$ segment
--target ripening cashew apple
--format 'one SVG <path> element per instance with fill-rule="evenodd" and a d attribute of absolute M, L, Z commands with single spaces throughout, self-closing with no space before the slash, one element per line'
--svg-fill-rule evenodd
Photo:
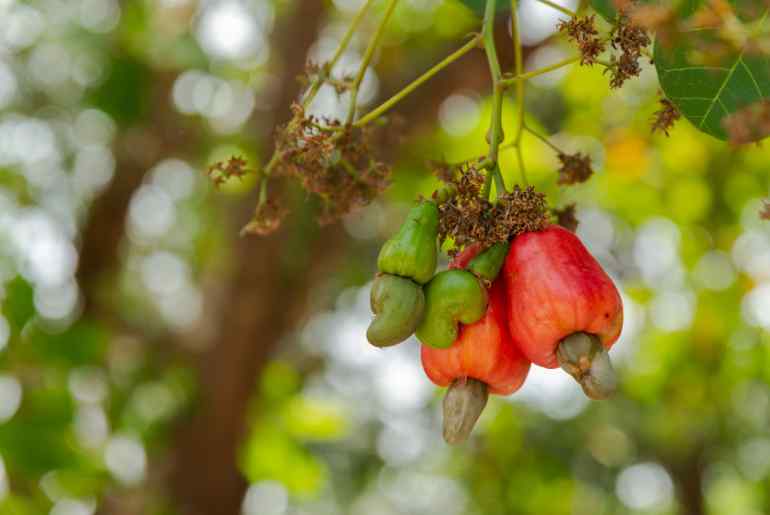
<path fill-rule="evenodd" d="M 429 281 L 433 275 L 437 260 L 437 250 L 438 210 L 434 202 L 420 201 L 413 207 L 398 232 L 382 246 L 378 259 L 379 273 L 375 280 L 371 291 L 370 300 L 371 309 L 375 316 L 367 331 L 367 338 L 371 344 L 380 347 L 394 345 L 403 341 L 413 334 L 423 316 L 425 304 L 425 296 L 421 285 Z"/>
<path fill-rule="evenodd" d="M 484 317 L 475 323 L 461 326 L 458 338 L 450 348 L 444 349 L 422 346 L 421 357 L 424 370 L 432 382 L 439 386 L 449 386 L 443 404 L 444 420 L 443 437 L 450 444 L 462 443 L 467 438 L 486 404 L 489 394 L 509 395 L 521 387 L 529 371 L 530 363 L 523 355 L 509 333 L 506 315 L 506 296 L 504 282 L 501 277 L 493 282 L 489 292 L 489 303 Z"/>
<path fill-rule="evenodd" d="M 605 399 L 615 392 L 617 382 L 607 351 L 620 336 L 623 322 L 623 314 L 621 297 L 612 281 L 576 235 L 561 227 L 553 225 L 541 231 L 524 233 L 513 240 L 503 268 L 508 297 L 508 320 L 510 332 L 527 358 L 536 364 L 548 368 L 560 366 L 580 383 L 587 396 L 594 399 Z"/>

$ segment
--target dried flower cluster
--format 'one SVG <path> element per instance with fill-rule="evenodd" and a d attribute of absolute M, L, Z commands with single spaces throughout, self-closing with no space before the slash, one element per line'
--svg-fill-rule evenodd
<path fill-rule="evenodd" d="M 206 173 L 216 187 L 220 187 L 231 178 L 236 177 L 240 178 L 254 171 L 247 168 L 246 160 L 239 156 L 234 156 L 225 161 L 217 162 L 209 166 Z"/>
<path fill-rule="evenodd" d="M 249 222 L 241 231 L 241 235 L 253 234 L 254 235 L 265 236 L 272 233 L 279 228 L 284 217 L 288 214 L 288 210 L 280 206 L 276 201 L 269 199 L 258 205 L 254 214 Z"/>
<path fill-rule="evenodd" d="M 559 153 L 557 158 L 561 161 L 561 166 L 558 171 L 559 175 L 557 183 L 561 185 L 570 185 L 585 182 L 592 176 L 593 172 L 591 165 L 591 160 L 589 156 L 579 152 L 574 154 Z"/>
<path fill-rule="evenodd" d="M 555 208 L 551 210 L 555 218 L 557 224 L 572 232 L 575 232 L 579 223 L 576 216 L 576 207 L 575 203 L 570 203 L 561 208 Z"/>
<path fill-rule="evenodd" d="M 611 88 L 619 88 L 630 78 L 638 76 L 642 70 L 638 60 L 642 57 L 642 51 L 652 43 L 650 37 L 643 27 L 636 24 L 625 14 L 621 13 L 611 35 L 611 45 L 613 49 L 620 51 L 620 55 L 612 55 L 611 60 L 611 65 L 607 70 L 611 75 L 610 84 Z"/>
<path fill-rule="evenodd" d="M 581 65 L 591 65 L 597 62 L 597 58 L 606 49 L 606 44 L 602 39 L 598 37 L 599 33 L 595 25 L 595 15 L 581 17 L 574 17 L 568 20 L 561 21 L 558 26 L 559 31 L 567 35 L 567 37 L 577 45 L 581 54 Z"/>
<path fill-rule="evenodd" d="M 313 62 L 308 62 L 305 69 L 305 73 L 301 75 L 298 79 L 303 88 L 306 89 L 317 80 L 321 80 L 323 83 L 331 85 L 336 90 L 337 94 L 341 94 L 350 89 L 351 83 L 353 79 L 349 74 L 338 79 L 329 75 L 328 63 L 320 64 Z"/>
<path fill-rule="evenodd" d="M 654 113 L 651 129 L 654 134 L 657 130 L 669 137 L 669 131 L 677 120 L 681 119 L 681 114 L 676 106 L 669 100 L 665 98 L 661 98 L 659 101 L 661 108 Z"/>
<path fill-rule="evenodd" d="M 723 126 L 727 132 L 730 143 L 734 145 L 740 145 L 759 141 L 770 135 L 770 100 L 764 100 L 751 104 L 724 118 L 722 122 Z"/>
<path fill-rule="evenodd" d="M 455 167 L 439 167 L 436 174 L 454 190 L 454 194 L 439 205 L 439 237 L 441 241 L 452 238 L 455 251 L 476 242 L 485 247 L 504 241 L 524 232 L 541 230 L 549 223 L 545 196 L 537 192 L 531 187 L 524 189 L 516 186 L 513 191 L 499 197 L 493 204 L 481 195 L 485 176 L 470 163 Z"/>
<path fill-rule="evenodd" d="M 390 168 L 373 157 L 373 129 L 344 126 L 335 120 L 322 120 L 306 114 L 301 106 L 295 104 L 292 108 L 294 116 L 290 122 L 280 130 L 276 139 L 278 159 L 275 172 L 280 175 L 297 179 L 304 189 L 318 196 L 322 202 L 322 212 L 319 216 L 319 222 L 323 224 L 333 222 L 341 216 L 369 203 L 389 184 Z"/>

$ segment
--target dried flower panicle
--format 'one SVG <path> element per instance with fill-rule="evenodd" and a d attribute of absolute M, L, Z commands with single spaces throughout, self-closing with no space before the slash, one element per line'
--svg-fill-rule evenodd
<path fill-rule="evenodd" d="M 610 84 L 611 88 L 620 88 L 628 79 L 638 76 L 641 72 L 639 61 L 643 54 L 643 50 L 651 44 L 650 36 L 642 27 L 632 22 L 630 18 L 622 12 L 612 32 L 611 45 L 613 49 L 620 51 L 620 56 L 611 56 L 611 66 L 605 71 L 611 74 Z"/>
<path fill-rule="evenodd" d="M 568 20 L 561 21 L 558 26 L 559 31 L 566 34 L 568 38 L 577 44 L 581 54 L 581 65 L 590 65 L 594 64 L 601 53 L 605 50 L 606 46 L 605 42 L 598 37 L 599 33 L 595 25 L 595 15 L 581 17 L 573 17 Z"/>
<path fill-rule="evenodd" d="M 579 152 L 574 154 L 559 153 L 557 158 L 561 161 L 561 166 L 558 171 L 559 176 L 557 182 L 559 185 L 571 185 L 587 181 L 593 175 L 593 170 L 591 164 L 591 158 L 587 155 Z"/>
<path fill-rule="evenodd" d="M 739 145 L 757 142 L 770 135 L 770 100 L 763 100 L 747 106 L 728 116 L 723 119 L 722 124 L 728 135 L 729 142 L 734 145 Z"/>
<path fill-rule="evenodd" d="M 576 215 L 576 207 L 575 203 L 570 203 L 561 208 L 555 208 L 551 210 L 556 220 L 556 223 L 561 226 L 574 233 L 579 225 Z"/>
<path fill-rule="evenodd" d="M 485 175 L 472 164 L 464 163 L 448 172 L 447 167 L 439 168 L 437 172 L 455 193 L 439 205 L 439 237 L 441 241 L 451 238 L 454 243 L 454 249 L 450 254 L 472 243 L 479 243 L 485 247 L 504 241 L 524 232 L 541 230 L 549 223 L 545 195 L 537 192 L 531 186 L 525 189 L 515 186 L 513 191 L 498 198 L 494 204 L 481 196 Z"/>
<path fill-rule="evenodd" d="M 290 122 L 280 130 L 276 139 L 279 159 L 275 173 L 297 179 L 304 189 L 318 197 L 322 203 L 322 212 L 319 216 L 319 222 L 323 224 L 332 222 L 355 209 L 367 204 L 389 185 L 390 168 L 373 157 L 374 129 L 344 126 L 335 120 L 319 119 L 305 113 L 301 106 L 295 104 L 292 108 L 294 116 Z"/>
<path fill-rule="evenodd" d="M 677 121 L 681 118 L 681 114 L 679 110 L 671 101 L 666 98 L 661 98 L 659 101 L 661 108 L 654 113 L 651 129 L 653 133 L 659 131 L 663 133 L 668 137 L 669 135 L 669 131 L 675 123 Z"/>
<path fill-rule="evenodd" d="M 226 161 L 219 161 L 209 166 L 206 172 L 209 177 L 212 181 L 215 187 L 220 187 L 231 178 L 236 177 L 241 178 L 254 170 L 247 168 L 247 161 L 239 156 L 232 156 Z"/>
<path fill-rule="evenodd" d="M 770 200 L 764 200 L 762 209 L 760 212 L 760 218 L 764 220 L 770 220 Z"/>
<path fill-rule="evenodd" d="M 269 235 L 279 228 L 284 217 L 288 214 L 288 210 L 282 207 L 274 199 L 269 199 L 257 206 L 255 212 L 250 221 L 241 231 L 241 236 L 250 234 L 264 236 Z"/>

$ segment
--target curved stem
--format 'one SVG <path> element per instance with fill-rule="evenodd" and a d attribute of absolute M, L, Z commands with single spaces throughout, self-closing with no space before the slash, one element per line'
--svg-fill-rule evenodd
<path fill-rule="evenodd" d="M 546 137 L 535 131 L 525 124 L 523 129 L 544 143 L 548 146 L 558 154 L 563 154 L 564 152 Z"/>
<path fill-rule="evenodd" d="M 361 64 L 352 84 L 350 92 L 351 96 L 350 101 L 347 118 L 347 124 L 352 123 L 355 117 L 357 105 L 357 100 L 359 88 L 376 49 L 379 45 L 384 34 L 384 30 L 392 15 L 399 0 L 388 0 L 385 13 L 369 43 L 365 51 Z"/>
<path fill-rule="evenodd" d="M 500 83 L 504 88 L 508 88 L 519 83 L 550 72 L 580 61 L 580 56 L 575 56 L 577 57 L 568 58 L 548 66 L 526 73 L 517 74 L 512 77 L 505 78 L 500 81 Z"/>
<path fill-rule="evenodd" d="M 518 121 L 513 142 L 517 152 L 517 158 L 522 179 L 523 184 L 527 186 L 527 181 L 525 167 L 521 147 L 521 141 L 523 132 L 525 112 L 525 83 L 522 79 L 515 83 L 516 91 L 516 100 L 518 111 Z M 523 74 L 523 54 L 517 12 L 518 0 L 511 0 L 511 21 L 514 44 L 515 64 L 515 75 L 520 78 Z"/>
<path fill-rule="evenodd" d="M 354 33 L 358 28 L 366 13 L 374 0 L 367 0 L 356 14 L 348 27 L 335 52 L 331 59 L 323 65 L 321 72 L 311 85 L 302 101 L 303 108 L 307 108 L 314 99 L 325 80 L 327 80 L 331 73 L 333 68 L 340 59 L 350 42 Z"/>
<path fill-rule="evenodd" d="M 502 126 L 502 108 L 504 88 L 501 86 L 502 74 L 494 40 L 494 24 L 496 0 L 487 0 L 485 11 L 482 36 L 484 48 L 486 53 L 493 84 L 492 111 L 490 126 L 487 136 L 489 151 L 487 157 L 482 164 L 482 167 L 487 169 L 487 176 L 482 194 L 488 196 L 491 184 L 492 176 L 498 173 L 494 169 L 499 169 L 497 164 L 500 144 L 504 138 Z"/>
<path fill-rule="evenodd" d="M 355 122 L 354 125 L 359 127 L 365 125 L 370 122 L 381 116 L 403 99 L 442 70 L 478 46 L 480 40 L 480 36 L 476 36 L 459 49 L 445 58 L 420 76 L 380 105 Z"/>
<path fill-rule="evenodd" d="M 549 0 L 536 0 L 539 2 L 561 12 L 569 17 L 573 17 L 577 16 L 577 13 L 563 6 Z"/>

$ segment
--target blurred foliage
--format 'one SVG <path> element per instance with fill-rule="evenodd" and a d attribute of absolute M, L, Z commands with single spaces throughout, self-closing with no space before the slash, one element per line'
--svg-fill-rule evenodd
<path fill-rule="evenodd" d="M 649 123 L 658 99 L 658 83 L 652 65 L 620 91 L 611 91 L 601 68 L 571 67 L 527 84 L 528 125 L 570 152 L 590 153 L 597 172 L 588 183 L 569 189 L 554 184 L 558 160 L 548 145 L 525 133 L 523 144 L 528 180 L 556 206 L 577 202 L 581 237 L 623 289 L 627 320 L 624 336 L 613 353 L 621 378 L 621 393 L 612 401 L 588 404 L 559 371 L 534 370 L 525 389 L 507 399 L 492 398 L 469 444 L 449 450 L 440 439 L 439 395 L 421 372 L 416 342 L 376 351 L 365 343 L 369 286 L 379 245 L 396 229 L 415 195 L 429 195 L 439 182 L 425 171 L 426 160 L 458 161 L 484 154 L 491 106 L 484 77 L 470 76 L 459 62 L 454 84 L 428 83 L 420 102 L 438 107 L 423 119 L 406 118 L 405 140 L 398 153 L 393 184 L 379 201 L 340 222 L 347 239 L 341 263 L 306 286 L 309 313 L 284 334 L 277 353 L 255 381 L 244 442 L 234 460 L 251 486 L 243 505 L 247 515 L 347 513 L 388 514 L 608 514 L 759 515 L 770 510 L 770 228 L 757 217 L 761 199 L 770 195 L 770 155 L 765 145 L 736 149 L 680 120 L 668 138 L 650 133 Z M 206 164 L 236 153 L 255 163 L 265 158 L 276 119 L 283 119 L 285 106 L 273 106 L 281 64 L 269 45 L 292 2 L 208 2 L 156 0 L 0 1 L 0 281 L 3 287 L 0 326 L 0 514 L 178 513 L 178 507 L 164 475 L 181 429 L 189 420 L 201 388 L 190 356 L 207 328 L 208 299 L 216 300 L 218 281 L 237 259 L 232 205 L 253 193 L 254 178 L 233 179 L 215 193 L 202 177 Z M 402 1 L 377 62 L 375 83 L 384 88 L 417 76 L 477 26 L 479 1 Z M 134 189 L 125 219 L 114 219 L 114 230 L 124 231 L 103 292 L 87 292 L 75 264 L 90 210 L 110 182 L 145 173 Z M 294 190 L 283 268 L 274 272 L 288 278 L 313 263 L 306 244 L 319 235 L 310 201 Z M 264 53 L 240 54 L 205 27 L 219 16 L 231 20 L 233 33 L 257 26 Z M 355 2 L 330 2 L 317 47 L 339 38 Z M 538 42 L 528 59 L 552 62 L 574 52 L 559 38 Z M 503 150 L 501 164 L 507 185 L 521 181 L 514 152 Z M 330 115 L 343 103 L 326 90 L 315 108 Z M 513 132 L 517 105 L 512 95 L 505 98 L 503 124 Z M 115 498 L 138 499 L 143 509 L 115 508 Z M 355 64 L 366 42 L 360 37 L 349 60 Z M 591 2 L 603 15 L 611 17 L 610 2 Z M 243 11 L 251 15 L 246 28 L 236 21 Z M 435 98 L 433 91 L 452 91 L 447 98 Z"/>

